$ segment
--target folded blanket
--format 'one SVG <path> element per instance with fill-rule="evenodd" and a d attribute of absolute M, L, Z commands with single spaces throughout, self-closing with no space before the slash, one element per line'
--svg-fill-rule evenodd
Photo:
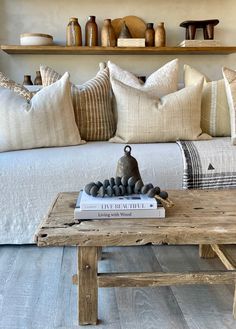
<path fill-rule="evenodd" d="M 183 183 L 183 188 L 188 189 L 205 189 L 236 188 L 236 146 L 232 145 L 229 137 L 221 138 L 216 138 L 206 141 L 181 141 L 177 142 L 180 147 L 182 152 L 184 168 Z"/>

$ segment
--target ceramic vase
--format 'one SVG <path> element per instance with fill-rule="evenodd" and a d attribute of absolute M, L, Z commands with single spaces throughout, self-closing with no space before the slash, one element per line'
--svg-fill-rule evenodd
<path fill-rule="evenodd" d="M 159 23 L 158 24 L 155 31 L 155 47 L 164 47 L 166 44 L 166 35 L 165 31 L 164 24 L 163 22 Z"/>
<path fill-rule="evenodd" d="M 33 83 L 31 79 L 31 75 L 24 75 L 24 79 L 22 84 L 25 85 L 33 85 Z"/>
<path fill-rule="evenodd" d="M 113 28 L 111 23 L 111 19 L 105 19 L 104 22 L 101 32 L 101 45 L 104 47 L 115 47 L 116 45 L 116 37 L 115 32 Z"/>
<path fill-rule="evenodd" d="M 145 32 L 145 46 L 148 47 L 153 47 L 155 43 L 155 31 L 153 27 L 153 23 L 147 23 L 147 26 Z"/>
<path fill-rule="evenodd" d="M 91 47 L 98 46 L 98 28 L 95 19 L 97 18 L 94 16 L 89 16 L 89 17 L 86 24 L 85 29 L 85 46 Z"/>
<path fill-rule="evenodd" d="M 82 46 L 82 37 L 81 28 L 78 22 L 78 18 L 74 17 L 72 17 L 69 22 L 67 26 L 66 35 L 66 45 L 69 46 Z"/>
<path fill-rule="evenodd" d="M 34 85 L 42 85 L 42 79 L 40 71 L 36 71 L 36 76 L 34 80 Z"/>

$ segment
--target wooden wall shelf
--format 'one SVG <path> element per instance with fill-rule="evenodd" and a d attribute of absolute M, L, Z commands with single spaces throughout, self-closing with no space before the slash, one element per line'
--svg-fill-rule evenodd
<path fill-rule="evenodd" d="M 9 45 L 1 45 L 1 49 L 5 52 L 9 54 L 38 54 L 61 55 L 120 55 L 124 54 L 129 55 L 156 55 L 177 54 L 179 55 L 184 54 L 188 55 L 189 54 L 206 54 L 223 55 L 227 54 L 236 53 L 236 46 L 212 47 L 163 47 L 157 48 L 153 47 L 137 48 L 128 47 L 124 48 L 112 47 L 84 47 L 86 46 L 80 47 L 52 46 L 31 46 Z"/>

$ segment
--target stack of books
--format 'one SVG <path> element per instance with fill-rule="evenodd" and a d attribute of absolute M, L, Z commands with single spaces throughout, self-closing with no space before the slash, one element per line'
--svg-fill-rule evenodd
<path fill-rule="evenodd" d="M 181 47 L 215 47 L 222 46 L 222 43 L 218 40 L 184 40 L 178 45 Z"/>
<path fill-rule="evenodd" d="M 80 220 L 99 219 L 103 219 L 136 218 L 165 218 L 165 208 L 160 204 L 159 204 L 155 198 L 151 198 L 146 195 L 136 194 L 131 195 L 127 196 L 110 197 L 106 196 L 102 198 L 103 197 L 95 197 L 88 195 L 82 190 L 79 194 L 74 212 L 74 219 Z"/>

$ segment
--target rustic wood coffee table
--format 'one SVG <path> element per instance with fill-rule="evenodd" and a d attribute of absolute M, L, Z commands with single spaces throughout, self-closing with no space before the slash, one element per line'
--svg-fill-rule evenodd
<path fill-rule="evenodd" d="M 74 275 L 73 282 L 77 284 L 79 297 L 78 308 L 79 321 L 80 325 L 89 324 L 97 324 L 98 287 L 124 287 L 165 286 L 181 284 L 235 284 L 236 278 L 235 264 L 223 250 L 223 244 L 236 244 L 236 190 L 203 191 L 199 190 L 187 190 L 183 191 L 172 191 L 168 194 L 175 204 L 174 208 L 167 210 L 167 217 L 163 219 L 120 219 L 84 221 L 80 223 L 74 223 L 73 212 L 78 193 L 62 193 L 58 195 L 46 217 L 42 222 L 36 234 L 37 245 L 41 247 L 46 246 L 78 246 L 78 275 Z M 207 258 L 218 256 L 228 270 L 218 271 L 178 273 L 97 273 L 97 265 L 99 250 L 105 246 L 141 246 L 148 244 L 156 245 L 163 244 L 191 244 L 199 245 L 200 256 Z M 236 317 L 236 294 L 233 303 L 233 313 Z"/>

